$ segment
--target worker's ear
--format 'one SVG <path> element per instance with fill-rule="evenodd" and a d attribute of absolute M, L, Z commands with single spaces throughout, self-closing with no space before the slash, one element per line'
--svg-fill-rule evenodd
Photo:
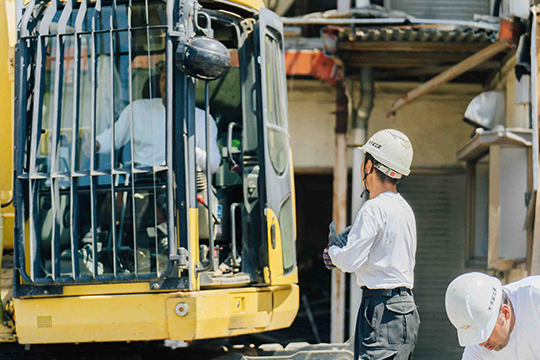
<path fill-rule="evenodd" d="M 501 307 L 500 311 L 500 315 L 506 320 L 510 320 L 511 314 L 511 309 L 509 305 L 505 304 L 504 303 Z"/>
<path fill-rule="evenodd" d="M 364 167 L 365 174 L 371 174 L 371 173 L 373 169 L 373 163 L 371 159 L 365 161 L 365 169 Z"/>

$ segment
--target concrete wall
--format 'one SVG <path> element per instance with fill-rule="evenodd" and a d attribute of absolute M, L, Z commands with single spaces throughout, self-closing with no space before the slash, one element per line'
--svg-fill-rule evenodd
<path fill-rule="evenodd" d="M 317 80 L 293 80 L 288 80 L 289 131 L 291 138 L 295 171 L 307 173 L 314 172 L 331 172 L 334 164 L 334 153 L 335 101 L 336 95 L 332 86 Z"/>
<path fill-rule="evenodd" d="M 369 122 L 368 137 L 380 129 L 395 128 L 407 134 L 413 143 L 414 151 L 413 168 L 438 168 L 458 165 L 456 153 L 469 139 L 474 129 L 462 121 L 467 106 L 472 98 L 484 90 L 478 85 L 448 84 L 402 108 L 395 116 L 387 118 L 386 113 L 392 103 L 419 84 L 415 83 L 400 83 L 382 82 L 376 84 L 375 105 Z M 316 80 L 304 80 L 288 79 L 289 123 L 296 172 L 306 173 L 331 172 L 334 162 L 335 91 L 331 86 Z"/>

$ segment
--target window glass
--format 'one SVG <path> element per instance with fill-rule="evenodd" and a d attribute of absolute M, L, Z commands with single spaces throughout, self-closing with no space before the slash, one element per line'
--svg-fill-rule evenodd
<path fill-rule="evenodd" d="M 265 44 L 266 48 L 266 77 L 267 81 L 266 83 L 267 105 L 267 118 L 268 124 L 278 125 L 278 115 L 276 109 L 276 99 L 277 93 L 275 77 L 275 58 L 274 53 L 276 50 L 275 44 L 276 42 L 271 36 L 267 35 Z"/>
<path fill-rule="evenodd" d="M 283 259 L 284 274 L 290 272 L 294 267 L 296 257 L 295 240 L 294 211 L 292 198 L 290 194 L 289 195 L 281 207 L 279 215 L 279 221 L 281 232 Z"/>
<path fill-rule="evenodd" d="M 268 145 L 270 152 L 270 158 L 273 166 L 277 174 L 280 175 L 284 173 L 286 169 L 288 161 L 288 134 L 280 128 L 274 128 L 268 127 Z"/>
<path fill-rule="evenodd" d="M 474 190 L 475 198 L 473 199 L 474 203 L 474 249 L 473 253 L 475 258 L 487 258 L 488 236 L 488 216 L 489 194 L 489 155 L 486 155 L 476 163 L 474 169 L 475 173 Z"/>
<path fill-rule="evenodd" d="M 268 144 L 270 159 L 274 169 L 278 175 L 282 175 L 286 169 L 288 162 L 288 136 L 285 125 L 285 105 L 283 100 L 284 90 L 282 79 L 283 75 L 282 66 L 282 54 L 280 45 L 275 38 L 267 34 L 265 43 L 266 57 L 266 94 L 268 137 Z"/>

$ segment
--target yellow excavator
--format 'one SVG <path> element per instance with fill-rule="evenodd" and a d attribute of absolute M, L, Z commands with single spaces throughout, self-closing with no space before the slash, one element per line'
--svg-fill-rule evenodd
<path fill-rule="evenodd" d="M 5 2 L 0 2 L 0 157 L 2 273 L 0 340 L 27 344 L 39 344 L 162 340 L 192 340 L 235 336 L 288 327 L 294 320 L 300 304 L 295 249 L 295 200 L 292 159 L 288 132 L 284 44 L 281 19 L 258 0 L 61 0 Z"/>

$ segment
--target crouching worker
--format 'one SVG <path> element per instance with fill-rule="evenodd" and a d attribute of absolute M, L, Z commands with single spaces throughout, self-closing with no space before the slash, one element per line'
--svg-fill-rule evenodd
<path fill-rule="evenodd" d="M 324 252 L 324 261 L 327 268 L 336 267 L 344 272 L 355 272 L 358 284 L 362 289 L 362 300 L 358 314 L 354 344 L 355 359 L 389 359 L 404 360 L 411 359 L 416 342 L 420 321 L 413 295 L 415 257 L 417 245 L 416 223 L 412 209 L 397 191 L 397 183 L 404 176 L 409 175 L 413 154 L 412 146 L 407 136 L 397 130 L 384 130 L 374 134 L 361 149 L 366 154 L 360 170 L 365 188 L 369 193 L 369 198 L 360 209 L 352 226 L 341 233 L 335 234 L 335 224 L 330 227 L 329 245 Z"/>
<path fill-rule="evenodd" d="M 462 360 L 501 360 L 506 359 L 531 360 L 540 358 L 540 276 L 531 276 L 504 286 L 497 278 L 481 273 L 474 272 L 460 275 L 448 286 L 445 299 L 446 311 L 449 319 L 457 330 L 459 344 L 465 348 Z"/>

